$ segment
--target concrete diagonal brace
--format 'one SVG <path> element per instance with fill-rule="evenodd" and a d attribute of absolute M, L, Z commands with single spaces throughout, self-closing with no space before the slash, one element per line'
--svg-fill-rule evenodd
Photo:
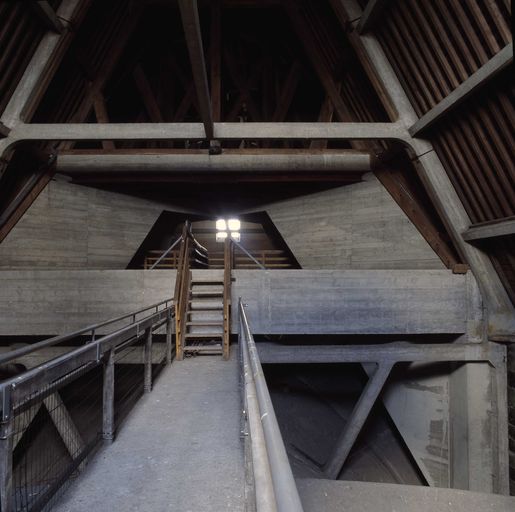
<path fill-rule="evenodd" d="M 385 384 L 388 377 L 393 367 L 394 363 L 388 362 L 379 364 L 375 372 L 368 382 L 352 412 L 352 413 L 342 433 L 337 441 L 334 452 L 324 466 L 324 471 L 331 479 L 337 479 L 352 448 Z"/>
<path fill-rule="evenodd" d="M 49 66 L 56 65 L 55 56 L 59 52 L 59 48 L 66 36 L 66 29 L 61 33 L 53 31 L 48 31 L 43 37 L 31 60 L 8 103 L 0 119 L 5 126 L 12 128 L 22 120 L 38 89 L 42 87 L 49 77 L 44 77 L 47 73 Z M 83 5 L 84 0 L 63 0 L 60 5 L 56 14 L 60 20 L 73 20 Z M 51 70 L 51 75 L 55 72 L 55 68 Z"/>

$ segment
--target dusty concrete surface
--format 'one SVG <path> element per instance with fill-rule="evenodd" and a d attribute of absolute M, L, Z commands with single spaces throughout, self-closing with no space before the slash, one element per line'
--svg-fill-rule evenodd
<path fill-rule="evenodd" d="M 240 295 L 249 306 L 249 319 L 254 334 L 429 334 L 468 335 L 468 341 L 478 341 L 482 323 L 482 307 L 473 275 L 455 275 L 449 270 L 270 270 L 235 270 L 233 274 L 232 301 L 236 305 Z M 171 270 L 0 270 L 0 336 L 53 335 L 62 334 L 148 306 L 173 295 L 176 271 Z M 221 274 L 218 270 L 195 270 L 193 276 L 210 278 Z M 233 315 L 232 332 L 238 331 L 237 315 Z"/>
<path fill-rule="evenodd" d="M 152 393 L 143 398 L 120 431 L 114 443 L 97 454 L 81 477 L 74 482 L 53 510 L 60 512 L 121 511 L 155 512 L 168 511 L 179 512 L 244 511 L 244 473 L 243 446 L 240 439 L 240 400 L 238 386 L 237 354 L 233 351 L 231 361 L 225 362 L 219 357 L 207 356 L 177 361 L 159 378 Z"/>
<path fill-rule="evenodd" d="M 303 479 L 298 479 L 297 484 L 305 512 L 338 512 L 344 510 L 348 512 L 435 512 L 513 512 L 515 508 L 515 498 L 458 490 L 413 486 L 376 483 Z"/>

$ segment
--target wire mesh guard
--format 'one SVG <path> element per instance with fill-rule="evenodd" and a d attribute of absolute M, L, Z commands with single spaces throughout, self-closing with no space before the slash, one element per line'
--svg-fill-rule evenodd
<path fill-rule="evenodd" d="M 14 511 L 36 511 L 48 508 L 57 492 L 72 477 L 78 474 L 84 467 L 86 458 L 101 437 L 102 415 L 102 369 L 97 365 L 76 371 L 73 380 L 63 379 L 64 385 L 58 383 L 45 387 L 34 394 L 14 411 L 13 432 L 13 483 Z"/>
<path fill-rule="evenodd" d="M 15 405 L 12 420 L 12 503 L 9 509 L 18 512 L 30 512 L 50 509 L 70 484 L 85 468 L 88 461 L 102 438 L 104 405 L 103 401 L 104 369 L 105 360 L 91 362 L 42 387 Z M 145 391 L 145 336 L 143 332 L 136 340 L 130 340 L 114 350 L 114 428 L 118 428 Z M 153 329 L 151 349 L 151 383 L 167 363 L 166 322 Z"/>

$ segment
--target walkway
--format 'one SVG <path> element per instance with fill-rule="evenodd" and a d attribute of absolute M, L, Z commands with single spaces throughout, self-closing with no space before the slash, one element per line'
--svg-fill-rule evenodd
<path fill-rule="evenodd" d="M 243 445 L 240 439 L 240 399 L 238 387 L 238 366 L 237 355 L 233 349 L 231 360 L 225 363 L 220 357 L 203 356 L 174 362 L 171 368 L 166 369 L 157 381 L 154 391 L 141 400 L 122 427 L 115 442 L 98 453 L 81 476 L 74 482 L 54 509 L 59 512 L 81 512 L 122 511 L 157 512 L 168 511 L 179 512 L 244 511 L 244 474 Z"/>

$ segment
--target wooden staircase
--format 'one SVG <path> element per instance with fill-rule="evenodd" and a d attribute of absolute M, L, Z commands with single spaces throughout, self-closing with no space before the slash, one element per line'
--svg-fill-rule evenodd
<path fill-rule="evenodd" d="M 210 280 L 196 276 L 203 271 L 197 272 L 190 282 L 189 297 L 186 313 L 186 330 L 184 334 L 184 344 L 183 349 L 185 353 L 223 354 L 224 324 L 224 280 Z"/>
<path fill-rule="evenodd" d="M 181 246 L 179 253 L 175 292 L 176 356 L 177 360 L 182 360 L 185 355 L 206 354 L 221 354 L 225 360 L 229 359 L 230 341 L 231 281 L 232 259 L 231 241 L 227 240 L 224 249 L 225 260 L 223 270 L 202 270 L 198 268 L 207 268 L 208 257 L 207 250 L 197 242 L 193 236 L 190 223 L 186 222 L 183 230 Z M 192 271 L 193 266 L 198 269 Z"/>

